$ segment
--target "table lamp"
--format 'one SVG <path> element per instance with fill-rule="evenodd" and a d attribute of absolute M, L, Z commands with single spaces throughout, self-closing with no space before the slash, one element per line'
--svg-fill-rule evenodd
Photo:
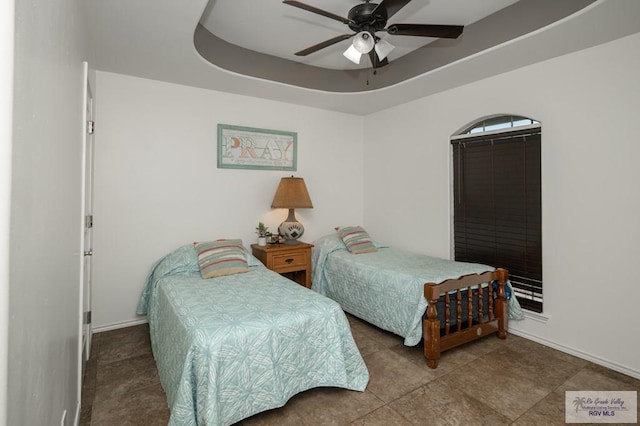
<path fill-rule="evenodd" d="M 273 199 L 271 208 L 285 208 L 289 209 L 288 217 L 278 226 L 278 231 L 284 240 L 284 244 L 293 245 L 298 244 L 298 239 L 304 234 L 304 226 L 295 218 L 294 208 L 314 208 L 310 198 L 303 178 L 295 177 L 291 176 L 282 178 L 279 184 Z"/>

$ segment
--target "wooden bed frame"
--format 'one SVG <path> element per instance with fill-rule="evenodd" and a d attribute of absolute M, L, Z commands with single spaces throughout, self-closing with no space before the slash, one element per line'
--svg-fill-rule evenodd
<path fill-rule="evenodd" d="M 424 295 L 429 303 L 423 323 L 424 354 L 429 368 L 437 368 L 441 352 L 496 332 L 500 339 L 505 339 L 507 335 L 507 313 L 506 284 L 508 277 L 508 271 L 499 267 L 498 269 L 480 274 L 473 274 L 465 275 L 457 279 L 450 279 L 438 284 L 428 282 L 424 286 Z M 472 305 L 473 291 L 471 291 L 473 286 L 477 286 L 478 304 L 478 312 L 486 312 L 485 316 L 480 314 L 473 318 Z M 444 295 L 445 311 L 445 321 L 442 325 L 438 316 L 436 304 L 442 295 Z M 456 324 L 452 326 L 450 316 L 450 307 L 453 302 L 457 313 Z M 496 280 L 498 284 L 496 300 L 491 297 L 493 289 L 491 284 Z M 462 318 L 462 309 L 463 303 L 467 303 L 468 318 Z M 489 290 L 488 306 L 483 306 L 483 294 Z M 482 288 L 481 283 L 491 283 L 488 287 Z M 467 289 L 464 299 L 461 293 Z"/>

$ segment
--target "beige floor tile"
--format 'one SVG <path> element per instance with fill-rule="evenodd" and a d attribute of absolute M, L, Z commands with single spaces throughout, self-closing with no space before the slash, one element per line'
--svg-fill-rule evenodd
<path fill-rule="evenodd" d="M 499 339 L 495 333 L 484 337 L 464 345 L 453 349 L 454 350 L 460 350 L 465 352 L 470 355 L 481 356 L 495 351 L 496 350 L 504 348 L 510 345 L 516 336 L 508 334 L 506 339 Z"/>
<path fill-rule="evenodd" d="M 97 399 L 107 399 L 116 397 L 160 383 L 154 359 L 150 354 L 147 354 L 121 360 L 103 365 L 97 373 L 96 380 L 95 394 Z"/>
<path fill-rule="evenodd" d="M 348 315 L 353 334 L 369 370 L 370 381 L 365 393 L 334 388 L 316 388 L 296 395 L 283 407 L 258 414 L 240 422 L 236 426 L 265 425 L 399 425 L 497 425 L 512 422 L 516 425 L 564 425 L 564 392 L 568 390 L 640 390 L 640 381 L 518 336 L 510 335 L 503 341 L 492 335 L 443 353 L 437 369 L 429 369 L 424 359 L 422 343 L 414 347 L 404 347 L 402 338 Z M 88 364 L 82 393 L 80 426 L 129 425 L 166 425 L 170 415 L 151 352 L 148 325 L 141 325 L 94 335 L 92 356 Z"/>
<path fill-rule="evenodd" d="M 257 414 L 249 418 L 243 420 L 235 424 L 235 426 L 293 426 L 299 426 L 305 423 L 303 419 L 292 409 L 286 406 L 281 408 L 272 410 Z"/>
<path fill-rule="evenodd" d="M 362 356 L 364 357 L 382 350 L 387 349 L 385 345 L 372 337 L 370 337 L 370 334 L 359 330 L 353 330 L 352 334 Z"/>
<path fill-rule="evenodd" d="M 588 365 L 589 361 L 559 351 L 530 340 L 514 335 L 509 335 L 505 342 L 508 341 L 508 345 L 510 349 L 524 356 L 529 357 L 533 354 L 538 354 L 539 357 L 547 360 L 547 363 L 555 362 L 557 360 L 563 362 L 567 362 L 579 367 L 584 367 Z"/>
<path fill-rule="evenodd" d="M 367 389 L 373 393 L 383 401 L 389 402 L 406 394 L 436 378 L 439 374 L 425 365 L 419 366 L 390 349 L 377 352 L 364 358 L 369 369 L 370 379 Z"/>
<path fill-rule="evenodd" d="M 367 323 L 360 319 L 351 315 L 347 315 L 353 333 L 357 333 L 359 332 L 364 334 L 375 341 L 380 346 L 387 348 L 394 346 L 405 341 L 402 337 Z"/>
<path fill-rule="evenodd" d="M 569 390 L 574 391 L 578 391 L 582 390 L 587 391 L 614 390 L 623 391 L 637 391 L 640 395 L 640 381 L 631 377 L 597 365 L 590 363 L 582 369 L 563 384 L 557 391 L 562 392 Z"/>
<path fill-rule="evenodd" d="M 466 366 L 443 377 L 450 386 L 460 390 L 470 396 L 481 399 L 486 404 L 498 412 L 512 420 L 516 419 L 546 396 L 554 389 L 550 386 L 541 385 L 535 381 L 521 374 L 515 373 L 513 368 L 502 360 L 495 358 L 494 353 L 481 358 Z"/>
<path fill-rule="evenodd" d="M 388 406 L 384 406 L 376 410 L 351 423 L 350 426 L 411 426 L 410 422 L 390 407 Z"/>
<path fill-rule="evenodd" d="M 479 400 L 471 397 L 460 390 L 452 388 L 442 381 L 436 380 L 416 390 L 389 404 L 393 408 L 400 413 L 413 424 L 446 425 L 477 425 L 487 426 L 508 425 L 510 420 Z"/>
<path fill-rule="evenodd" d="M 493 363 L 501 369 L 503 374 L 507 374 L 514 377 L 523 377 L 534 382 L 541 388 L 549 392 L 556 388 L 577 373 L 582 367 L 573 362 L 569 359 L 557 356 L 556 351 L 550 348 L 541 345 L 529 346 L 526 352 L 519 350 L 515 350 L 513 346 L 505 347 L 484 356 L 483 359 Z"/>
<path fill-rule="evenodd" d="M 537 426 L 541 425 L 550 426 L 559 426 L 565 424 L 565 402 L 564 395 L 556 392 L 552 392 L 535 405 L 514 422 L 514 426 Z"/>
<path fill-rule="evenodd" d="M 91 422 L 91 426 L 134 426 L 167 425 L 170 414 L 167 406 L 165 394 L 161 386 L 158 384 L 153 386 L 122 395 L 113 398 L 101 400 L 96 400 L 94 403 Z"/>
<path fill-rule="evenodd" d="M 566 391 L 636 391 L 638 396 L 636 401 L 637 407 L 636 419 L 640 422 L 640 380 L 634 378 L 617 372 L 595 364 L 589 363 L 586 367 L 581 370 L 562 385 L 555 391 L 561 396 L 564 401 Z"/>
<path fill-rule="evenodd" d="M 97 363 L 101 366 L 106 364 L 141 355 L 152 354 L 148 326 L 145 324 L 128 328 L 132 329 L 126 333 L 127 328 L 101 333 L 100 342 L 97 354 Z"/>
<path fill-rule="evenodd" d="M 372 393 L 367 391 L 361 392 L 335 388 L 315 388 L 295 396 L 286 404 L 304 420 L 304 425 L 345 425 L 381 407 L 385 404 Z"/>
<path fill-rule="evenodd" d="M 441 353 L 441 356 L 436 369 L 429 369 L 433 378 L 439 377 L 456 369 L 477 359 L 477 355 L 469 352 L 463 348 L 455 348 Z M 426 359 L 424 355 L 424 347 L 422 343 L 416 346 L 412 347 L 403 346 L 403 344 L 397 345 L 390 349 L 422 368 L 427 368 Z"/>
<path fill-rule="evenodd" d="M 344 425 L 373 411 L 382 406 L 383 402 L 369 392 L 360 392 L 337 388 L 324 387 L 311 389 L 294 396 L 282 407 L 260 413 L 236 423 L 236 426 L 275 425 Z"/>

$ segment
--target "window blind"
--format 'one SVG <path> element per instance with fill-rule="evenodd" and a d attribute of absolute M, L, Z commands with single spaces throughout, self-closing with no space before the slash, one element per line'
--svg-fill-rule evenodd
<path fill-rule="evenodd" d="M 542 259 L 540 142 L 542 133 L 536 128 L 453 140 L 454 202 L 454 233 L 455 259 L 461 261 L 483 263 L 508 269 L 511 283 L 522 307 L 537 312 L 542 312 Z"/>

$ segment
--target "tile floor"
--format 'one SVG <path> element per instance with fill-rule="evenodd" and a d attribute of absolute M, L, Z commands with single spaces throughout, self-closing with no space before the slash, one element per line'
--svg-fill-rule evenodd
<path fill-rule="evenodd" d="M 244 420 L 236 425 L 382 425 L 564 425 L 564 391 L 569 390 L 640 390 L 640 381 L 514 335 L 504 341 L 492 336 L 443 353 L 439 367 L 433 370 L 427 368 L 422 353 L 422 347 L 404 347 L 401 338 L 376 328 L 354 317 L 349 316 L 352 332 L 370 372 L 370 381 L 365 393 L 333 388 L 316 388 L 294 396 L 284 407 L 259 414 Z M 81 426 L 142 425 L 165 425 L 170 415 L 152 355 L 147 324 L 94 335 L 92 355 L 88 365 L 83 388 Z"/>

